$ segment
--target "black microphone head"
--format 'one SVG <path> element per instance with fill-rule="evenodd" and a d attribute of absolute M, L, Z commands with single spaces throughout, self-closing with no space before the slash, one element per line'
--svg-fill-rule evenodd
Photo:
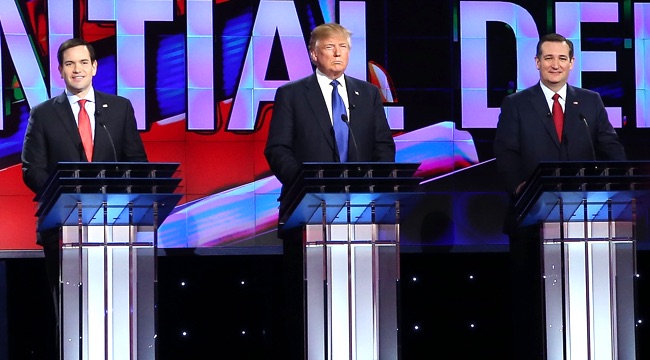
<path fill-rule="evenodd" d="M 346 115 L 345 113 L 341 115 L 341 120 L 346 123 L 350 122 L 349 121 L 347 114 Z"/>

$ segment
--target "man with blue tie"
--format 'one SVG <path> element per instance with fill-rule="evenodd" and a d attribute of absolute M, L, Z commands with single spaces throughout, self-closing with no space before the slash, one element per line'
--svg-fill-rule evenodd
<path fill-rule="evenodd" d="M 283 185 L 280 201 L 280 215 L 285 210 L 282 201 L 286 189 L 298 174 L 303 162 L 395 162 L 395 146 L 385 114 L 381 97 L 378 88 L 367 82 L 345 75 L 351 48 L 351 33 L 339 24 L 329 23 L 318 26 L 312 31 L 309 46 L 310 59 L 316 66 L 315 74 L 286 84 L 277 89 L 265 151 L 265 155 L 271 170 Z M 300 230 L 281 233 L 283 241 L 284 283 L 285 292 L 281 322 L 284 326 L 283 341 L 277 342 L 284 359 L 304 359 L 304 326 L 302 237 Z"/>
<path fill-rule="evenodd" d="M 538 41 L 535 62 L 540 74 L 540 81 L 532 87 L 508 96 L 503 100 L 494 142 L 494 151 L 498 171 L 504 181 L 504 188 L 511 196 L 511 214 L 507 215 L 505 230 L 510 236 L 510 246 L 512 285 L 513 341 L 514 359 L 536 360 L 545 358 L 544 336 L 542 268 L 540 231 L 537 226 L 515 228 L 512 206 L 517 196 L 525 186 L 526 182 L 540 162 L 611 160 L 626 160 L 623 146 L 610 122 L 601 97 L 597 92 L 568 85 L 567 81 L 574 64 L 573 42 L 558 34 L 547 34 Z"/>
<path fill-rule="evenodd" d="M 265 152 L 266 158 L 273 173 L 283 185 L 283 190 L 295 178 L 303 162 L 393 162 L 395 158 L 395 146 L 385 114 L 381 97 L 378 88 L 367 82 L 353 78 L 344 74 L 348 64 L 351 47 L 351 33 L 341 25 L 333 23 L 319 25 L 312 31 L 309 47 L 310 58 L 317 68 L 313 75 L 286 84 L 277 89 Z"/>

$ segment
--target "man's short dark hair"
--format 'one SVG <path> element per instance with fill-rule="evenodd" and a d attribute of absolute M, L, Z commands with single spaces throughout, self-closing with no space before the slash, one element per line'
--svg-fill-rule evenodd
<path fill-rule="evenodd" d="M 539 58 L 541 55 L 541 47 L 544 42 L 565 42 L 569 47 L 569 58 L 573 59 L 574 55 L 574 47 L 572 41 L 559 34 L 554 33 L 545 35 L 541 38 L 537 44 L 536 55 Z"/>
<path fill-rule="evenodd" d="M 92 45 L 88 42 L 82 39 L 76 38 L 72 38 L 65 41 L 60 45 L 57 53 L 57 57 L 59 66 L 61 66 L 63 61 L 63 53 L 67 50 L 74 47 L 79 46 L 85 46 L 88 50 L 90 57 L 91 62 L 95 63 L 96 59 L 95 51 Z"/>

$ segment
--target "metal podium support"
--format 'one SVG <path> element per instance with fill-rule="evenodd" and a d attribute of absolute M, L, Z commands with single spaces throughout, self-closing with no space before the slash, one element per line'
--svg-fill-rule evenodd
<path fill-rule="evenodd" d="M 419 184 L 420 179 L 412 176 L 419 165 L 415 164 L 374 163 L 324 164 L 304 164 L 300 185 L 293 188 L 297 193 L 288 192 L 297 199 L 283 227 L 303 226 L 304 276 L 306 283 L 305 313 L 306 323 L 305 335 L 307 360 L 348 359 L 398 359 L 398 312 L 399 260 L 399 222 L 401 201 Z"/>
<path fill-rule="evenodd" d="M 635 263 L 635 242 L 632 232 L 633 222 L 588 222 L 582 223 L 543 223 L 543 255 L 544 259 L 547 353 L 547 359 L 635 359 L 634 289 Z M 564 240 L 561 233 L 565 234 Z"/>
<path fill-rule="evenodd" d="M 171 177 L 179 165 L 172 163 L 61 163 L 45 189 L 37 198 L 39 202 L 39 230 L 61 227 L 59 314 L 61 355 L 64 360 L 85 359 L 156 359 L 156 339 L 157 229 L 182 196 L 173 193 L 181 179 Z"/>
<path fill-rule="evenodd" d="M 636 360 L 635 323 L 636 234 L 637 200 L 648 196 L 650 185 L 650 163 L 641 162 L 572 163 L 541 164 L 518 204 L 521 225 L 540 223 L 544 288 L 546 359 Z"/>

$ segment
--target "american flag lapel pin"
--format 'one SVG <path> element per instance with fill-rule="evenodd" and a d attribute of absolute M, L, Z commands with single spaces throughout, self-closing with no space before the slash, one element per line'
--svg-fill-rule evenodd
<path fill-rule="evenodd" d="M 578 102 L 576 101 L 573 102 L 574 105 L 578 105 Z"/>
<path fill-rule="evenodd" d="M 103 104 L 102 107 L 104 108 L 108 108 L 108 104 Z"/>
<path fill-rule="evenodd" d="M 358 97 L 359 93 L 358 91 L 354 91 L 355 95 L 357 95 Z"/>

